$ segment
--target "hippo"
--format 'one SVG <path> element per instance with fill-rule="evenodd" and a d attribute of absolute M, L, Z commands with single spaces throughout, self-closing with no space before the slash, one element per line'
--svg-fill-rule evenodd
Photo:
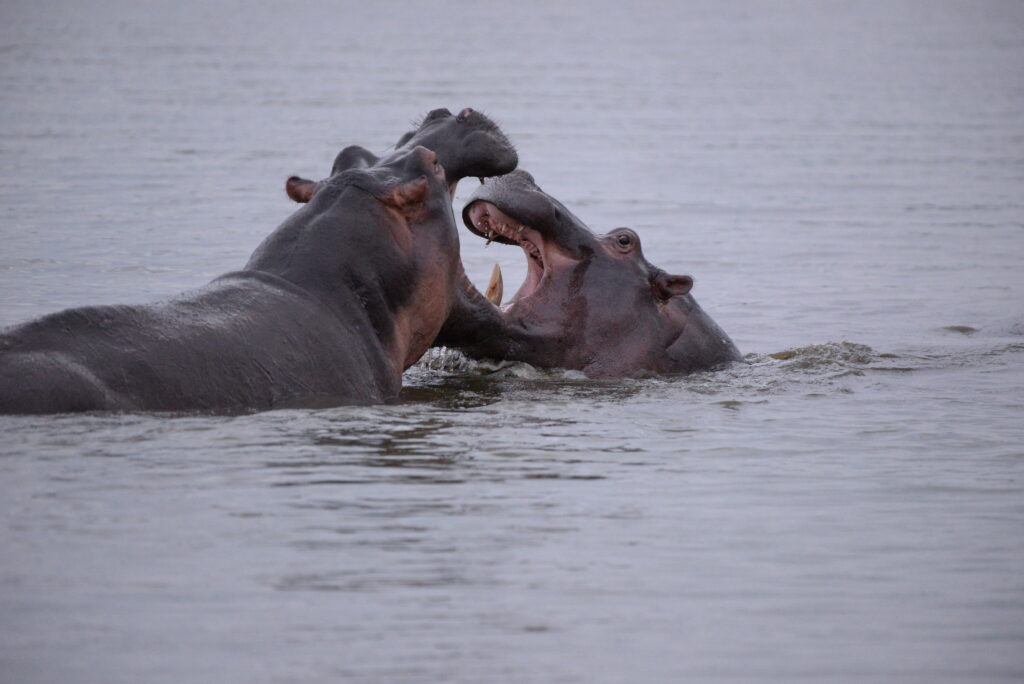
<path fill-rule="evenodd" d="M 392 149 L 380 157 L 363 147 L 356 145 L 347 146 L 338 153 L 333 163 L 332 175 L 351 169 L 367 168 L 401 154 L 411 146 L 422 145 L 435 151 L 445 171 L 449 186 L 449 195 L 453 200 L 458 182 L 465 177 L 479 177 L 482 184 L 486 176 L 499 176 L 513 171 L 518 163 L 517 153 L 498 126 L 481 112 L 466 107 L 455 116 L 447 109 L 441 108 L 430 111 L 415 128 L 402 135 Z M 479 306 L 479 294 L 466 277 L 461 259 L 457 262 L 457 277 L 460 283 L 452 310 L 464 318 L 466 313 L 475 311 Z M 285 182 L 286 195 L 298 203 L 310 202 L 326 181 L 314 181 L 291 175 Z M 482 158 L 487 161 L 481 163 L 480 150 L 485 152 Z"/>
<path fill-rule="evenodd" d="M 628 228 L 616 228 L 603 236 L 596 235 L 564 206 L 541 189 L 527 171 L 521 170 L 487 181 L 474 192 L 462 213 L 465 225 L 478 237 L 523 248 L 527 263 L 526 279 L 509 303 L 498 309 L 499 301 L 489 301 L 463 277 L 463 292 L 433 345 L 457 348 L 471 357 L 523 361 L 535 366 L 580 370 L 589 377 L 600 378 L 656 374 L 675 375 L 716 368 L 740 359 L 739 351 L 723 330 L 703 311 L 690 293 L 694 281 L 689 275 L 672 275 L 646 261 L 638 235 Z"/>
<path fill-rule="evenodd" d="M 319 184 L 314 196 L 261 243 L 243 269 L 220 277 L 199 289 L 156 304 L 72 308 L 0 332 L 0 413 L 56 413 L 97 410 L 134 411 L 238 411 L 394 401 L 399 395 L 402 373 L 428 349 L 461 291 L 458 232 L 451 206 L 450 183 L 433 150 L 407 146 L 372 165 L 342 170 Z M 489 175 L 509 169 L 501 132 L 466 144 L 465 155 L 475 174 Z"/>
<path fill-rule="evenodd" d="M 392 150 L 379 157 L 361 146 L 353 145 L 344 148 L 337 154 L 332 167 L 332 176 L 345 170 L 370 167 L 389 160 L 416 146 L 423 146 L 437 153 L 440 164 L 444 167 L 449 185 L 449 194 L 453 199 L 458 182 L 465 177 L 484 177 L 502 175 L 516 168 L 518 160 L 516 151 L 497 125 L 481 112 L 467 107 L 454 116 L 448 109 L 442 108 L 430 111 L 415 129 L 402 135 Z M 325 181 L 316 182 L 296 176 L 287 179 L 285 186 L 288 196 L 297 202 L 309 202 Z"/>

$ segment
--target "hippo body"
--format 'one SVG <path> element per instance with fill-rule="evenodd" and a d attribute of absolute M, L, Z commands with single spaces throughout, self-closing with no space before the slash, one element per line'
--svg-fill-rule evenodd
<path fill-rule="evenodd" d="M 322 403 L 383 402 L 396 395 L 395 374 L 382 345 L 372 342 L 373 327 L 350 290 L 338 291 L 332 304 L 276 275 L 251 270 L 226 274 L 198 290 L 152 305 L 80 307 L 53 314 L 14 328 L 0 336 L 0 413 L 61 413 L 92 410 L 147 411 L 215 410 L 236 411 Z"/>
<path fill-rule="evenodd" d="M 682 374 L 719 367 L 741 358 L 733 342 L 689 294 L 694 281 L 689 276 L 671 275 L 644 259 L 638 235 L 628 228 L 618 228 L 601 237 L 594 234 L 562 204 L 542 191 L 527 172 L 520 170 L 481 185 L 463 210 L 464 223 L 478 236 L 523 247 L 528 264 L 526 281 L 510 302 L 500 309 L 486 299 L 464 278 L 463 291 L 434 344 L 458 348 L 472 357 L 524 361 L 536 366 L 582 370 L 589 377 L 618 377 L 645 374 Z"/>
<path fill-rule="evenodd" d="M 44 317 L 0 332 L 0 413 L 50 413 L 97 410 L 166 411 L 232 411 L 393 401 L 398 396 L 402 373 L 428 349 L 456 300 L 464 296 L 458 234 L 450 202 L 455 183 L 466 175 L 492 176 L 515 169 L 516 153 L 500 129 L 485 117 L 468 108 L 455 117 L 446 110 L 434 110 L 390 153 L 381 158 L 362 148 L 347 148 L 338 156 L 331 177 L 316 183 L 289 178 L 288 190 L 307 203 L 264 240 L 243 270 L 222 276 L 202 288 L 154 305 L 78 307 Z M 454 170 L 447 176 L 435 153 L 417 141 L 436 145 Z"/>
<path fill-rule="evenodd" d="M 71 309 L 9 329 L 0 336 L 0 413 L 46 413 L 93 410 L 206 410 L 229 411 L 287 406 L 382 402 L 397 397 L 403 371 L 423 353 L 446 318 L 457 289 L 458 240 L 444 173 L 432 151 L 416 147 L 386 165 L 334 175 L 312 202 L 292 215 L 258 247 L 244 270 L 220 277 L 201 289 L 152 305 L 87 307 Z"/>

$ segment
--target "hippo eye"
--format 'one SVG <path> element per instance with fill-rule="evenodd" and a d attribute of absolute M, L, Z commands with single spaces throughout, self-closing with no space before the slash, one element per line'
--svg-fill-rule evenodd
<path fill-rule="evenodd" d="M 639 248 L 639 239 L 630 229 L 621 228 L 610 232 L 609 237 L 613 245 L 620 253 L 625 254 L 631 253 Z"/>

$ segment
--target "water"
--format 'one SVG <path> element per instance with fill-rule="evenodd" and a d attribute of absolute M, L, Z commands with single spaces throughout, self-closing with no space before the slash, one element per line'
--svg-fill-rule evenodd
<path fill-rule="evenodd" d="M 499 120 L 541 185 L 597 230 L 631 225 L 653 264 L 697 278 L 694 294 L 749 358 L 744 366 L 685 378 L 606 381 L 434 354 L 408 372 L 400 405 L 218 417 L 117 415 L 0 418 L 0 680 L 14 682 L 251 682 L 1020 681 L 1024 676 L 1024 104 L 1024 7 L 1014 2 L 738 3 L 555 5 L 544 3 L 218 4 L 4 2 L 0 17 L 0 325 L 75 305 L 154 300 L 237 268 L 292 208 L 281 189 L 287 175 L 323 176 L 340 146 L 356 142 L 380 151 L 431 107 L 479 107 Z M 463 257 L 471 277 L 482 286 L 497 260 L 512 291 L 525 273 L 521 253 L 463 234 Z"/>

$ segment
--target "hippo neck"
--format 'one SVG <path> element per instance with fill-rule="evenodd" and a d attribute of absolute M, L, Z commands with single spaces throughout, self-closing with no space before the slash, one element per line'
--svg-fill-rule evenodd
<path fill-rule="evenodd" d="M 345 192 L 349 209 L 343 213 L 334 211 L 338 198 L 317 195 L 314 201 L 295 212 L 256 249 L 244 270 L 268 273 L 292 284 L 320 302 L 338 317 L 359 326 L 368 325 L 390 355 L 396 346 L 395 317 L 412 296 L 416 270 L 416 263 L 398 248 L 388 231 L 380 227 L 381 222 L 395 220 L 369 195 L 360 201 L 360 211 L 351 211 L 352 193 Z M 362 321 L 352 319 L 359 310 L 366 316 Z"/>

